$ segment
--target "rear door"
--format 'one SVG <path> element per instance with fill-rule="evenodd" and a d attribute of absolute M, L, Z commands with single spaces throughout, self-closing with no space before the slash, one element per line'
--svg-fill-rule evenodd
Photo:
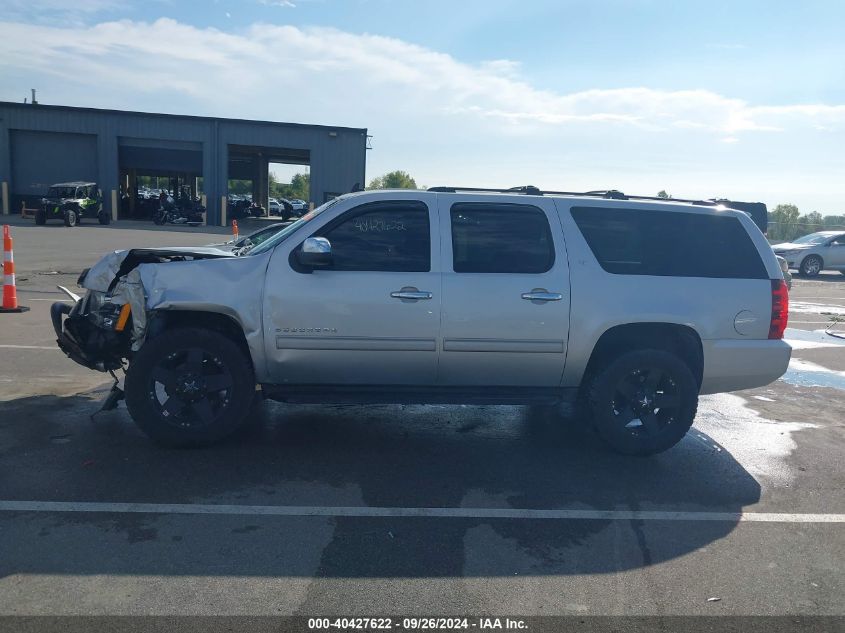
<path fill-rule="evenodd" d="M 544 198 L 491 197 L 487 200 L 458 195 L 438 194 L 441 227 L 443 291 L 441 315 L 442 350 L 438 370 L 438 383 L 445 386 L 490 386 L 555 387 L 559 385 L 565 361 L 569 323 L 570 293 L 566 252 L 561 227 L 552 201 Z"/>

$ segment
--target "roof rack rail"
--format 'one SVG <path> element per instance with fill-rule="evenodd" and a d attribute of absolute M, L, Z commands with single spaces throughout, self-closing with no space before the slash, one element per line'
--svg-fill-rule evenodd
<path fill-rule="evenodd" d="M 697 199 L 686 199 L 671 197 L 629 195 L 615 189 L 603 190 L 595 190 L 583 192 L 562 191 L 540 190 L 537 186 L 527 185 L 508 188 L 455 187 L 451 186 L 442 186 L 430 187 L 427 191 L 445 193 L 470 192 L 493 193 L 516 193 L 526 195 L 558 195 L 588 197 L 595 197 L 607 199 L 628 200 L 642 200 L 668 202 L 677 202 L 703 206 L 715 206 L 727 202 L 726 200 L 714 199 L 701 200 Z"/>
<path fill-rule="evenodd" d="M 455 187 L 451 186 L 444 186 L 430 187 L 427 191 L 445 193 L 468 192 L 497 193 L 513 193 L 542 196 L 547 194 L 552 195 L 560 195 L 583 196 L 599 197 L 613 199 L 626 199 L 629 197 L 620 191 L 616 190 L 600 190 L 584 192 L 554 191 L 544 191 L 533 185 L 527 185 L 508 188 Z"/>
<path fill-rule="evenodd" d="M 509 188 L 492 188 L 470 187 L 461 187 L 443 186 L 431 187 L 426 191 L 446 193 L 466 192 L 509 193 L 519 193 L 527 195 L 543 195 L 543 192 L 535 186 L 529 185 L 521 186 Z"/>

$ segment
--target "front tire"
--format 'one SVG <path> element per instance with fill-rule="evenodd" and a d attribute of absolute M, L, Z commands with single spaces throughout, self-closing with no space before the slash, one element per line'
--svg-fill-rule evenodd
<path fill-rule="evenodd" d="M 698 401 L 698 385 L 688 365 L 672 353 L 655 349 L 644 349 L 625 353 L 613 360 L 596 375 L 589 388 L 588 401 L 594 427 L 600 437 L 616 452 L 627 455 L 651 455 L 667 450 L 679 442 L 689 430 L 695 417 Z"/>
<path fill-rule="evenodd" d="M 64 220 L 65 226 L 70 227 L 76 226 L 78 222 L 78 215 L 76 209 L 67 209 L 64 213 Z"/>
<path fill-rule="evenodd" d="M 125 382 L 127 407 L 135 423 L 156 443 L 171 447 L 190 447 L 208 445 L 230 436 L 243 426 L 255 394 L 254 374 L 248 357 L 232 339 L 212 331 L 198 328 L 177 328 L 147 341 L 129 365 Z"/>
<path fill-rule="evenodd" d="M 105 212 L 101 211 L 98 214 L 98 220 L 100 225 L 109 225 L 111 220 L 111 215 Z"/>
<path fill-rule="evenodd" d="M 823 270 L 823 263 L 821 257 L 814 255 L 810 255 L 803 260 L 800 266 L 799 270 L 802 276 L 811 278 L 817 276 Z"/>

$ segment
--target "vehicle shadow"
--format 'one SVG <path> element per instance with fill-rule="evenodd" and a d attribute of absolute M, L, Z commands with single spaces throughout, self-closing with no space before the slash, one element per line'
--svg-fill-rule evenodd
<path fill-rule="evenodd" d="M 101 414 L 93 424 L 87 419 L 98 403 L 91 396 L 35 397 L 0 404 L 0 499 L 177 503 L 215 503 L 283 506 L 576 509 L 709 510 L 735 513 L 760 500 L 760 485 L 734 458 L 705 435 L 694 431 L 676 448 L 652 458 L 623 457 L 609 453 L 579 421 L 563 421 L 547 409 L 514 407 L 412 406 L 299 406 L 264 403 L 256 413 L 251 430 L 224 444 L 199 451 L 157 448 L 139 433 L 124 409 Z M 24 573 L 367 577 L 493 576 L 606 573 L 652 565 L 690 553 L 728 535 L 737 524 L 732 521 L 662 521 L 321 516 L 309 517 L 78 513 L 0 513 L 0 539 L 7 554 L 0 561 L 0 577 Z"/>
<path fill-rule="evenodd" d="M 800 288 L 804 283 L 811 282 L 827 282 L 825 283 L 845 282 L 845 275 L 835 270 L 827 270 L 823 271 L 815 277 L 810 278 L 804 277 L 798 274 L 797 271 L 793 273 L 793 282 Z"/>

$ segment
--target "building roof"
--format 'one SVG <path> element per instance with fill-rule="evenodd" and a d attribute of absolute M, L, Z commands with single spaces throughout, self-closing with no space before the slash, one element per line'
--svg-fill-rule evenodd
<path fill-rule="evenodd" d="M 46 105 L 39 102 L 37 104 L 0 101 L 0 107 L 10 107 L 32 109 L 41 109 L 55 111 L 64 111 L 108 115 L 121 115 L 172 118 L 196 121 L 239 123 L 263 125 L 272 125 L 329 131 L 338 130 L 366 133 L 368 128 L 358 128 L 350 127 L 258 120 L 202 116 L 134 111 L 58 105 Z"/>

